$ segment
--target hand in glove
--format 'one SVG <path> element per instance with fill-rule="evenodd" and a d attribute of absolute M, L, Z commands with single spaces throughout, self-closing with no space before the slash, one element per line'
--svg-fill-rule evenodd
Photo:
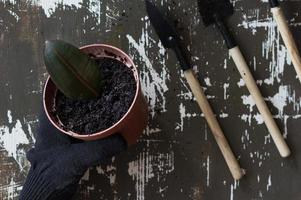
<path fill-rule="evenodd" d="M 85 142 L 78 140 L 58 131 L 49 121 L 44 112 L 42 112 L 36 137 L 35 147 L 27 153 L 27 157 L 31 164 L 31 167 L 21 193 L 20 200 L 66 200 L 71 199 L 75 192 L 79 181 L 89 167 L 100 165 L 108 160 L 113 156 L 119 153 L 127 148 L 126 141 L 118 134 L 113 135 L 104 139 Z"/>

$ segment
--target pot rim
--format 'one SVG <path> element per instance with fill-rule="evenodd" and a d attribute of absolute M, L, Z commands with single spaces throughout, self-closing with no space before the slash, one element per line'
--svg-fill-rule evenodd
<path fill-rule="evenodd" d="M 88 138 L 97 136 L 102 135 L 108 132 L 109 132 L 119 125 L 129 114 L 132 110 L 136 101 L 137 101 L 138 96 L 140 89 L 140 80 L 137 68 L 130 56 L 120 49 L 116 47 L 110 45 L 104 44 L 89 44 L 91 45 L 86 45 L 79 48 L 81 50 L 86 49 L 92 47 L 105 47 L 113 49 L 121 53 L 130 62 L 133 69 L 130 68 L 133 73 L 136 84 L 136 90 L 135 95 L 130 107 L 120 120 L 119 120 L 113 125 L 108 128 L 101 131 L 90 134 L 79 134 L 75 132 L 71 131 L 67 131 L 63 129 L 54 122 L 50 116 L 49 112 L 48 112 L 45 99 L 46 95 L 46 88 L 50 80 L 51 81 L 52 81 L 50 76 L 49 75 L 45 83 L 43 91 L 43 104 L 44 110 L 48 118 L 53 125 L 62 132 L 70 136 L 75 137 L 81 139 L 88 139 Z"/>

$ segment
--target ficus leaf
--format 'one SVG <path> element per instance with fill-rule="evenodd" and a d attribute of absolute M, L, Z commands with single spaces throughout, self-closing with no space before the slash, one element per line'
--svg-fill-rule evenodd
<path fill-rule="evenodd" d="M 45 47 L 44 58 L 46 67 L 49 74 L 53 82 L 54 82 L 58 89 L 62 91 L 67 97 L 75 99 L 78 98 L 94 98 L 100 95 L 102 84 L 101 71 L 95 60 L 91 58 L 87 55 L 82 52 L 76 47 L 70 44 L 63 41 L 57 40 L 51 41 L 45 41 Z"/>

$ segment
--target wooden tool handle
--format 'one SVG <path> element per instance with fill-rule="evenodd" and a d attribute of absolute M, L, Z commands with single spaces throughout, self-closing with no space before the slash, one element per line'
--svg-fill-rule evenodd
<path fill-rule="evenodd" d="M 271 8 L 271 11 L 276 22 L 277 22 L 278 28 L 281 34 L 283 40 L 287 49 L 292 60 L 292 62 L 297 73 L 299 79 L 301 82 L 301 60 L 299 52 L 291 32 L 288 26 L 288 24 L 283 13 L 281 8 L 279 7 L 273 7 L 275 8 Z"/>
<path fill-rule="evenodd" d="M 203 89 L 200 85 L 199 82 L 195 76 L 193 70 L 189 69 L 184 71 L 184 74 L 198 104 L 202 111 L 214 137 L 224 157 L 234 179 L 238 180 L 244 175 L 243 171 L 240 167 L 229 145 L 227 140 L 222 131 L 216 118 L 204 93 Z"/>
<path fill-rule="evenodd" d="M 268 108 L 258 88 L 254 79 L 244 58 L 239 48 L 240 47 L 235 47 L 229 50 L 229 51 L 241 75 L 244 80 L 249 91 L 256 104 L 259 111 L 262 116 L 267 127 L 278 149 L 280 154 L 282 157 L 286 157 L 290 155 L 290 150 L 285 141 L 282 135 L 273 118 L 271 113 Z"/>

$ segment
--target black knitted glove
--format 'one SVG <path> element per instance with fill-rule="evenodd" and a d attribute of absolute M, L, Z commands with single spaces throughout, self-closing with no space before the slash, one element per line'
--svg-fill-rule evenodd
<path fill-rule="evenodd" d="M 115 155 L 126 149 L 127 145 L 124 139 L 120 135 L 116 134 L 104 139 L 86 142 L 75 139 L 55 129 L 49 121 L 44 113 L 42 113 L 39 119 L 40 119 L 38 131 L 36 137 L 35 148 L 31 149 L 27 154 L 27 157 L 31 164 L 31 167 L 21 193 L 20 200 L 66 200 L 71 199 L 75 192 L 79 181 L 89 167 L 96 166 L 105 162 L 110 158 Z"/>

